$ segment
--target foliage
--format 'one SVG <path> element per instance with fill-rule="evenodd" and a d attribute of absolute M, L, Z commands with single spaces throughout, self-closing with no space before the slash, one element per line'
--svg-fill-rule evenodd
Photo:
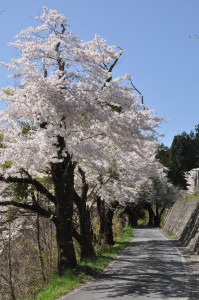
<path fill-rule="evenodd" d="M 186 201 L 189 201 L 193 199 L 199 199 L 199 193 L 195 193 L 191 194 L 185 193 L 187 194 L 184 194 L 182 199 Z"/>
<path fill-rule="evenodd" d="M 170 165 L 170 148 L 164 145 L 165 144 L 160 144 L 158 147 L 156 155 L 156 157 L 160 162 L 162 165 L 168 168 Z"/>
<path fill-rule="evenodd" d="M 25 201 L 27 198 L 29 194 L 29 185 L 27 184 L 17 183 L 13 183 L 11 188 L 14 194 L 15 199 L 19 201 Z"/>
<path fill-rule="evenodd" d="M 175 185 L 183 189 L 187 189 L 187 184 L 185 176 L 186 172 L 190 171 L 190 170 L 199 167 L 199 125 L 195 125 L 195 131 L 191 131 L 190 133 L 183 132 L 175 136 L 174 137 L 172 144 L 170 148 L 163 145 L 159 146 L 156 156 L 163 165 L 168 168 L 168 177 L 171 182 Z"/>
<path fill-rule="evenodd" d="M 188 134 L 184 132 L 181 135 L 175 136 L 171 147 L 171 156 L 170 160 L 169 177 L 175 185 L 179 185 L 181 187 L 185 189 L 186 187 L 186 181 L 184 177 L 184 172 L 188 171 L 195 167 L 197 162 L 196 163 L 196 158 L 195 153 L 196 155 L 195 146 L 195 139 L 193 133 Z"/>
<path fill-rule="evenodd" d="M 175 234 L 170 232 L 166 232 L 167 236 L 172 239 L 178 239 L 176 235 Z"/>

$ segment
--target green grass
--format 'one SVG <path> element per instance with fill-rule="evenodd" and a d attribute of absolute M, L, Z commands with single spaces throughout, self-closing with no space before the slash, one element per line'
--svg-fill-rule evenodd
<path fill-rule="evenodd" d="M 178 239 L 178 237 L 174 234 L 170 232 L 165 231 L 167 236 L 173 239 Z"/>
<path fill-rule="evenodd" d="M 55 300 L 73 290 L 93 278 L 107 267 L 112 260 L 116 258 L 119 253 L 127 246 L 133 235 L 133 228 L 126 227 L 123 228 L 121 236 L 117 240 L 115 245 L 99 251 L 95 258 L 91 258 L 81 262 L 75 270 L 68 270 L 63 277 L 54 276 L 44 290 L 37 296 L 36 300 Z"/>
<path fill-rule="evenodd" d="M 193 194 L 188 194 L 184 196 L 183 195 L 183 200 L 190 201 L 188 200 L 197 199 L 199 198 L 199 193 L 198 192 Z"/>

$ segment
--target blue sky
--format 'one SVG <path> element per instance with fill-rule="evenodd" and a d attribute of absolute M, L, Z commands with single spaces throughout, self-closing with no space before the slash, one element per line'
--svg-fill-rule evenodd
<path fill-rule="evenodd" d="M 199 32 L 199 0 L 193 0 L 69 0 L 5 0 L 0 0 L 0 10 L 6 10 L 0 14 L 0 61 L 9 61 L 12 57 L 17 55 L 16 51 L 7 45 L 20 30 L 35 24 L 34 17 L 41 12 L 43 4 L 62 13 L 66 16 L 70 25 L 70 30 L 84 40 L 92 39 L 96 33 L 100 35 L 107 40 L 108 44 L 114 44 L 120 46 L 125 51 L 116 70 L 116 75 L 127 73 L 132 75 L 135 86 L 143 93 L 146 106 L 155 109 L 159 117 L 165 117 L 169 119 L 168 123 L 164 124 L 160 130 L 164 135 L 163 144 L 170 146 L 174 136 L 184 131 L 188 132 L 199 123 L 199 38 L 194 38 Z M 4 86 L 12 83 L 11 79 L 8 79 L 4 68 L 0 68 L 0 85 Z"/>

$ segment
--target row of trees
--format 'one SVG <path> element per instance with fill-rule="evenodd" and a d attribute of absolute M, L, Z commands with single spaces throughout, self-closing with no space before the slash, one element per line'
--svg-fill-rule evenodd
<path fill-rule="evenodd" d="M 187 189 L 186 172 L 199 167 L 199 125 L 195 125 L 195 130 L 188 133 L 184 132 L 175 136 L 174 137 L 171 147 L 167 147 L 163 145 L 160 146 L 158 150 L 157 157 L 164 166 L 168 168 L 168 178 L 174 185 L 178 186 L 183 189 Z"/>
<path fill-rule="evenodd" d="M 156 130 L 161 120 L 137 101 L 136 90 L 129 75 L 114 79 L 113 72 L 123 52 L 121 48 L 110 46 L 99 36 L 88 42 L 81 41 L 68 30 L 67 21 L 63 15 L 44 7 L 42 15 L 36 18 L 40 23 L 35 28 L 30 27 L 20 33 L 12 45 L 20 52 L 20 56 L 12 60 L 10 64 L 3 64 L 11 71 L 13 77 L 20 79 L 17 88 L 9 87 L 2 89 L 1 98 L 7 106 L 0 116 L 0 123 L 2 135 L 0 157 L 1 170 L 0 174 L 1 190 L 0 206 L 4 209 L 1 215 L 2 225 L 6 220 L 7 213 L 15 207 L 14 220 L 21 220 L 25 213 L 45 218 L 54 224 L 56 238 L 58 263 L 57 268 L 58 274 L 62 276 L 67 268 L 74 268 L 77 264 L 77 256 L 74 245 L 74 237 L 80 246 L 82 258 L 94 255 L 92 221 L 91 211 L 94 207 L 99 219 L 99 240 L 113 245 L 112 219 L 117 206 L 124 207 L 131 202 L 145 201 L 146 207 L 153 209 L 156 202 L 156 211 L 153 216 L 157 225 L 165 207 L 172 204 L 169 188 L 162 166 L 155 158 L 155 154 L 158 135 Z"/>

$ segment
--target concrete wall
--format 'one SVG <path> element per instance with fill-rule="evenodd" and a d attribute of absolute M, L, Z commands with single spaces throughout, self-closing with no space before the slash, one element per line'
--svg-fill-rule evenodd
<path fill-rule="evenodd" d="M 181 200 L 175 203 L 175 204 L 169 213 L 165 223 L 164 228 L 167 232 L 174 234 L 175 236 L 181 240 L 184 245 L 189 247 L 197 253 L 199 253 L 199 199 L 193 199 L 189 200 Z"/>

